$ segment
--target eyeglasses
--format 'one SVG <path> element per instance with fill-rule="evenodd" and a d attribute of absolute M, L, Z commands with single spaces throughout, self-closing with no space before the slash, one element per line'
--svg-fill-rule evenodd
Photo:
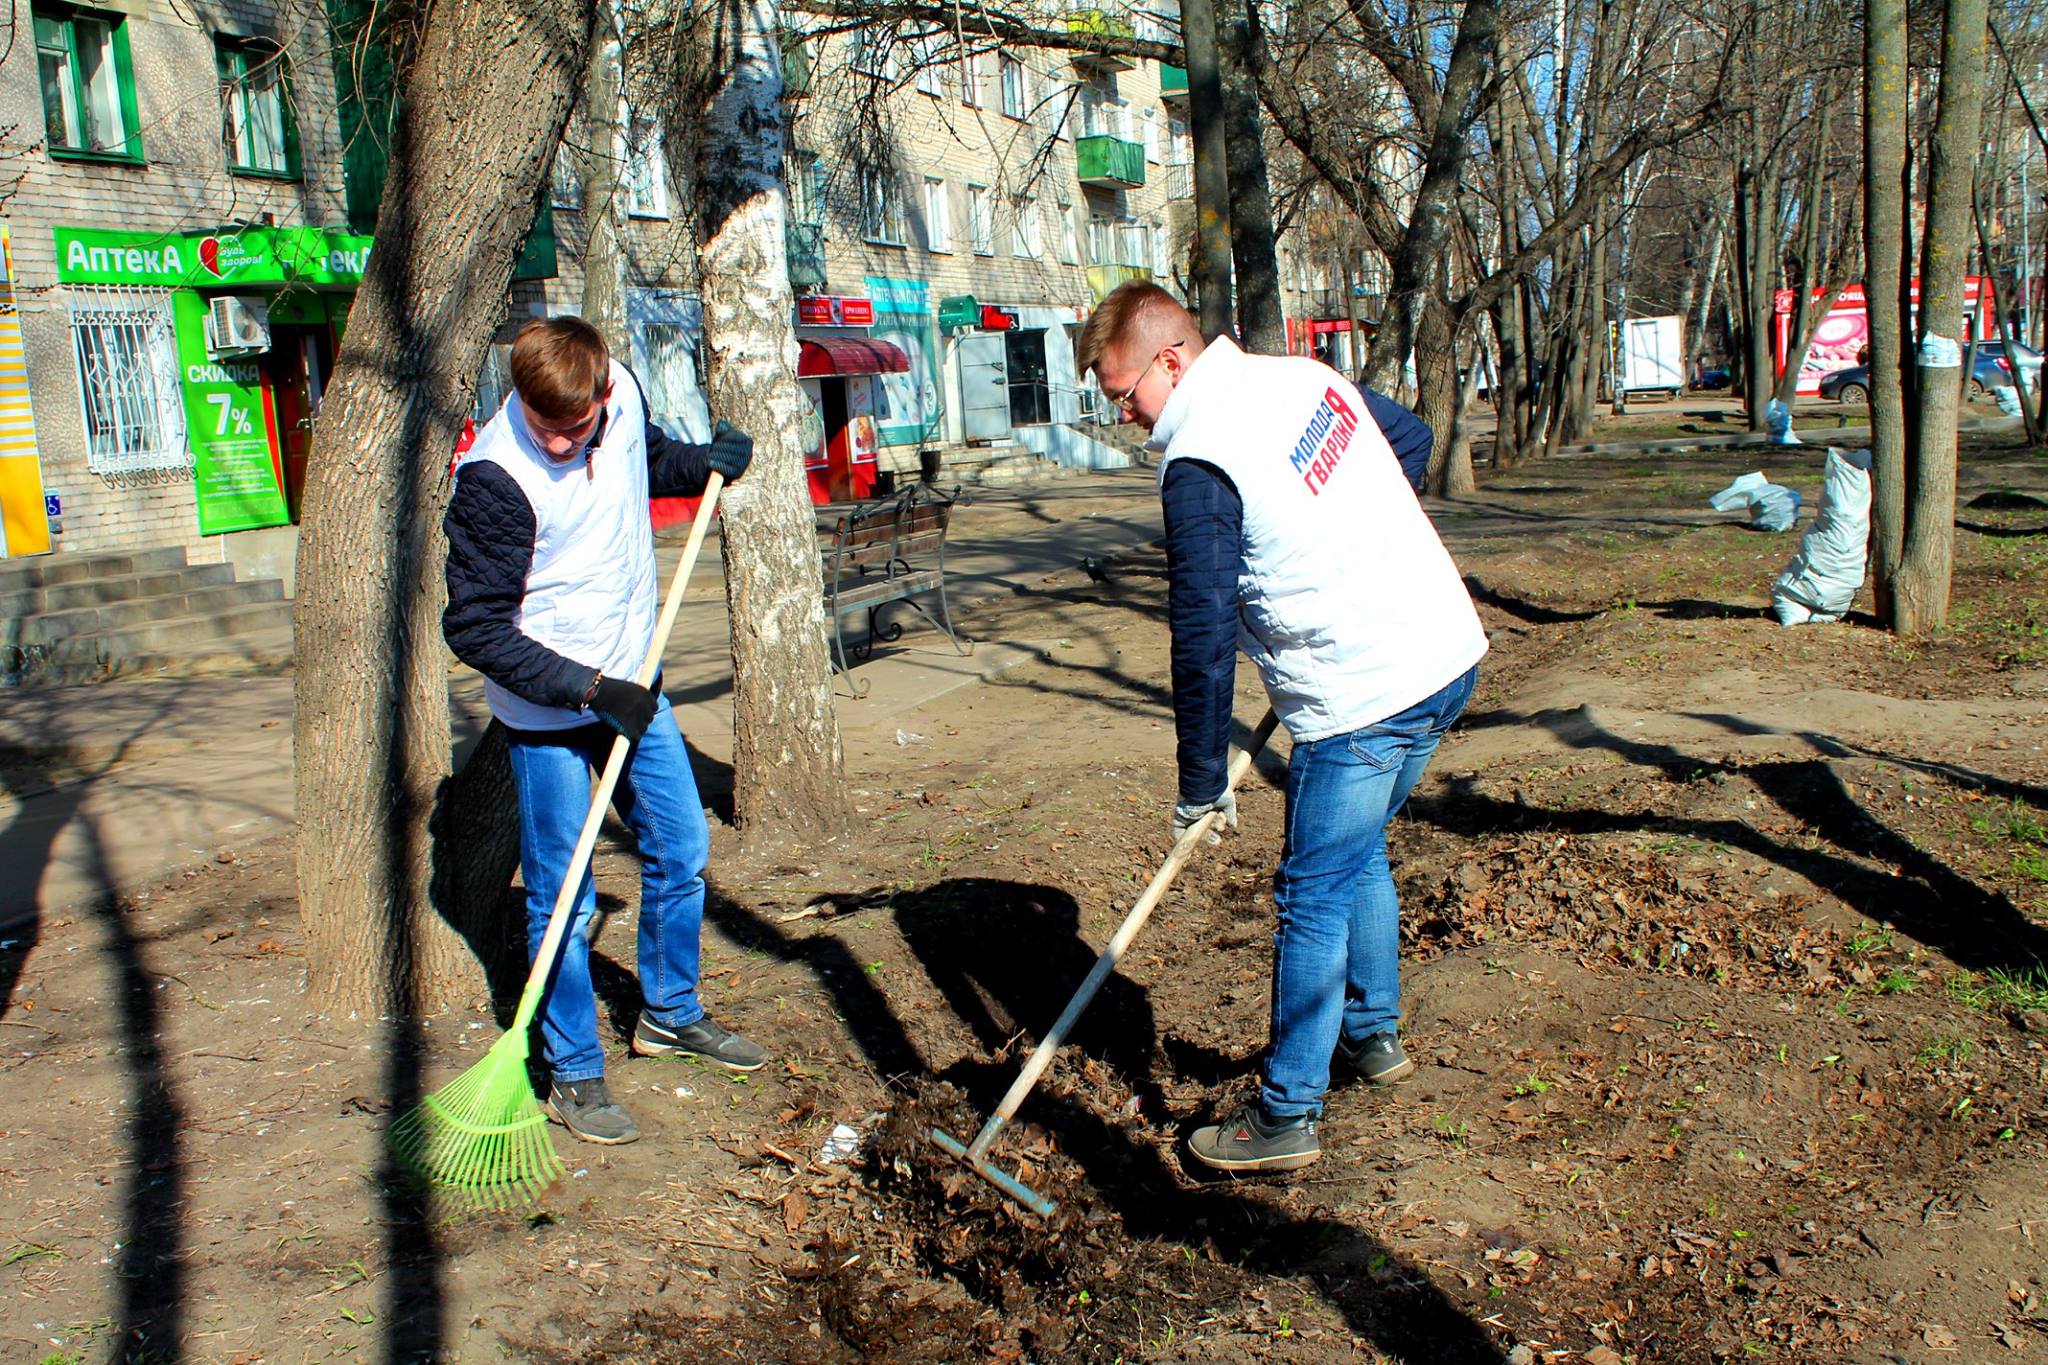
<path fill-rule="evenodd" d="M 1118 409 L 1126 409 L 1130 406 L 1138 388 L 1167 351 L 1186 344 L 1184 339 L 1170 344 L 1160 349 L 1129 388 L 1120 395 L 1110 397 L 1111 404 Z"/>

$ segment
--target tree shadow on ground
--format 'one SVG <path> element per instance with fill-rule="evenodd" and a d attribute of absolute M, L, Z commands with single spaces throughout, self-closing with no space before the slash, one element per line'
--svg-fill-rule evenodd
<path fill-rule="evenodd" d="M 1261 1275 L 1307 1275 L 1357 1334 L 1396 1360 L 1423 1365 L 1496 1365 L 1507 1357 L 1491 1332 L 1437 1287 L 1424 1271 L 1376 1238 L 1320 1212 L 1300 1214 L 1278 1208 L 1255 1187 L 1234 1182 L 1187 1186 L 1176 1167 L 1129 1126 L 1108 1123 L 1093 1110 L 1041 1087 L 1022 1106 L 1017 1119 L 1057 1133 L 1063 1150 L 1084 1168 L 1090 1192 L 1115 1211 L 1133 1237 L 1170 1239 L 1190 1248 L 1214 1242 L 1220 1254 Z M 966 1004 L 962 1022 L 981 1039 L 1003 1030 L 991 1001 L 1026 1030 L 1026 1044 L 1064 1008 L 1098 951 L 1074 934 L 1059 893 L 1032 884 L 970 879 L 926 887 L 897 911 L 906 933 L 942 961 L 932 978 Z M 829 931 L 794 936 L 714 890 L 707 903 L 707 919 L 743 948 L 811 968 L 872 1068 L 886 1083 L 906 1076 L 935 1074 L 875 977 L 866 974 L 854 954 Z M 1088 1035 L 1112 1057 L 1128 1060 L 1133 1045 L 1119 1038 L 1119 1026 L 1141 1019 L 1149 1043 L 1152 1012 L 1145 989 L 1115 976 L 1095 1005 L 1105 1007 Z M 964 1056 L 935 1073 L 963 1089 L 982 1113 L 990 1113 L 1016 1076 L 1017 1063 Z M 1036 929 L 1070 938 L 1068 943 L 1029 945 L 1005 907 Z M 963 936 L 947 932 L 968 904 L 985 923 Z M 1035 952 L 1038 971 L 1018 965 L 1017 957 Z"/>
<path fill-rule="evenodd" d="M 1531 831 L 1585 835 L 1632 833 L 1690 837 L 1741 850 L 1804 877 L 1869 919 L 1887 923 L 1975 971 L 2027 972 L 2048 965 L 2048 928 L 2029 920 L 2006 896 L 1988 892 L 1877 819 L 1845 789 L 1824 737 L 1810 737 L 1820 755 L 1816 758 L 1737 762 L 1692 755 L 1672 746 L 1623 739 L 1591 719 L 1583 708 L 1522 715 L 1497 711 L 1482 719 L 1487 725 L 1526 724 L 1542 729 L 1572 748 L 1604 750 L 1675 783 L 1722 774 L 1746 781 L 1819 840 L 1843 852 L 1809 851 L 1769 836 L 1744 820 L 1543 807 L 1499 800 L 1478 792 L 1474 778 L 1457 778 L 1438 792 L 1410 802 L 1415 816 L 1466 838 Z M 1708 717 L 1739 733 L 1748 724 L 1733 718 Z"/>

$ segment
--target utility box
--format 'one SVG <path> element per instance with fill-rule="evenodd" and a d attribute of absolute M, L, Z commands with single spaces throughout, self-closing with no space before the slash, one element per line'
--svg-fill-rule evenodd
<path fill-rule="evenodd" d="M 1664 394 L 1675 399 L 1682 393 L 1687 379 L 1683 338 L 1683 319 L 1676 315 L 1628 319 L 1610 326 L 1610 339 L 1614 349 L 1614 388 L 1618 397 L 1627 398 L 1642 394 Z"/>

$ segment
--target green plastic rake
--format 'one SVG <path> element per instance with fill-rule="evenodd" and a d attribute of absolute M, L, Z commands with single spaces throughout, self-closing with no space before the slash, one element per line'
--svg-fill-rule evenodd
<path fill-rule="evenodd" d="M 533 1201 L 562 1175 L 565 1167 L 546 1130 L 546 1119 L 529 1081 L 530 1028 L 558 953 L 608 805 L 632 747 L 622 734 L 614 741 L 510 1027 L 481 1060 L 400 1117 L 387 1133 L 391 1151 L 401 1166 L 432 1191 L 479 1209 L 509 1208 Z M 636 681 L 651 688 L 724 481 L 715 471 L 710 476 L 683 553 L 671 581 L 654 637 Z"/>

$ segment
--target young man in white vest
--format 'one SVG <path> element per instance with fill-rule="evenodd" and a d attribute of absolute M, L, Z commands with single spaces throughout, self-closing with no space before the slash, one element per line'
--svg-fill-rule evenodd
<path fill-rule="evenodd" d="M 751 461 L 752 439 L 721 422 L 709 446 L 674 441 L 651 420 L 638 379 L 611 358 L 601 333 L 577 317 L 527 322 L 513 344 L 510 367 L 515 391 L 462 458 L 446 520 L 449 548 L 444 634 L 455 655 L 484 675 L 491 712 L 508 728 L 521 824 L 521 867 L 527 902 L 529 955 L 538 948 L 589 807 L 592 774 L 605 763 L 615 732 L 634 745 L 612 803 L 637 840 L 643 864 L 637 962 L 644 1004 L 629 1046 L 636 1055 L 689 1055 L 730 1070 L 753 1071 L 767 1060 L 763 1049 L 707 1018 L 696 994 L 709 833 L 687 753 L 665 696 L 633 681 L 653 640 L 659 609 L 649 497 L 700 495 L 712 470 L 736 480 Z M 633 1141 L 639 1128 L 606 1088 L 586 936 L 596 904 L 592 877 L 586 869 L 544 1003 L 541 1024 L 552 1081 L 545 1108 L 580 1139 L 608 1145 Z"/>
<path fill-rule="evenodd" d="M 1172 679 L 1179 780 L 1172 820 L 1175 837 L 1213 810 L 1237 824 L 1226 772 L 1237 647 L 1252 657 L 1293 744 L 1287 782 L 1284 845 L 1274 887 L 1278 914 L 1269 1040 L 1258 1095 L 1224 1123 L 1197 1129 L 1189 1143 L 1195 1158 L 1214 1168 L 1241 1171 L 1295 1170 L 1320 1156 L 1318 1126 L 1333 1061 L 1378 1084 L 1399 1081 L 1414 1071 L 1399 1042 L 1398 905 L 1383 834 L 1471 694 L 1487 641 L 1464 585 L 1356 387 L 1315 359 L 1247 355 L 1225 336 L 1205 345 L 1194 318 L 1159 286 L 1133 281 L 1110 293 L 1082 330 L 1076 361 L 1161 453 L 1160 484 L 1168 549 Z"/>

